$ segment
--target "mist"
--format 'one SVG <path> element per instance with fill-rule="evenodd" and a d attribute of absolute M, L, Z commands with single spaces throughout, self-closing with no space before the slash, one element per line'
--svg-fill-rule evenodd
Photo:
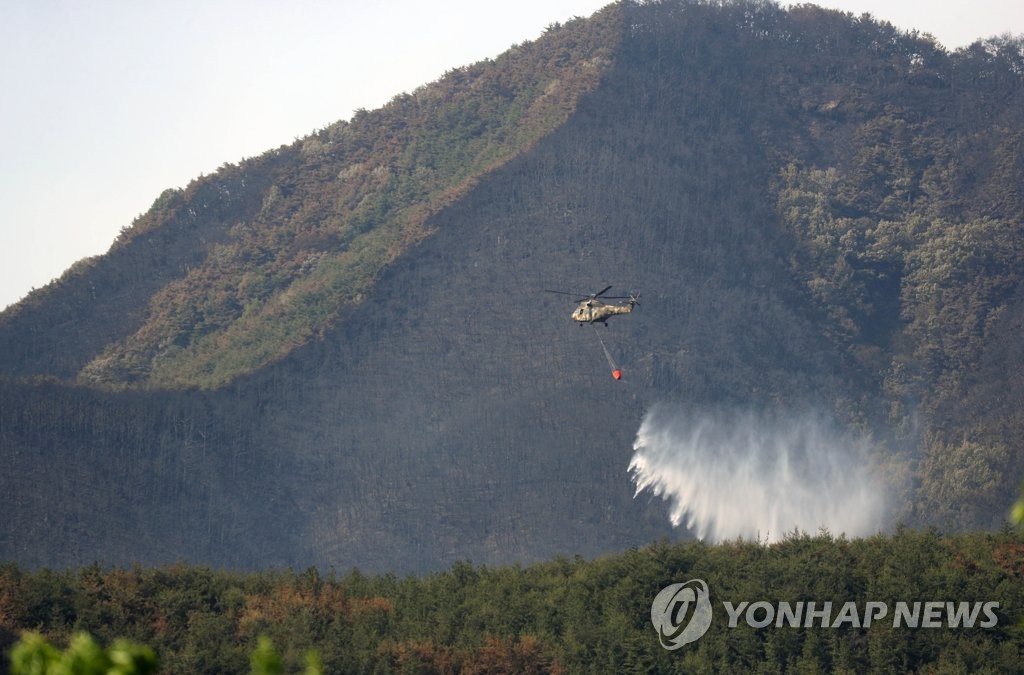
<path fill-rule="evenodd" d="M 669 501 L 669 517 L 674 527 L 684 525 L 700 538 L 716 542 L 740 538 L 776 542 L 795 529 L 813 533 L 825 527 L 833 534 L 854 537 L 873 534 L 881 528 L 884 513 L 883 484 L 871 466 L 867 442 L 839 429 L 836 424 L 816 413 L 773 416 L 746 411 L 686 411 L 659 404 L 645 415 L 637 434 L 629 467 L 638 497 L 648 492 Z"/>

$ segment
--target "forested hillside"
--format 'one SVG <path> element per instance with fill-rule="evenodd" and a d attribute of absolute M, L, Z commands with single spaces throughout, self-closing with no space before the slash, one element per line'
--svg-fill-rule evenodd
<path fill-rule="evenodd" d="M 153 646 L 165 673 L 249 673 L 249 655 L 261 635 L 269 637 L 284 656 L 284 672 L 301 672 L 306 650 L 317 649 L 326 673 L 417 673 L 972 672 L 1014 673 L 1020 670 L 1024 633 L 1018 623 L 1024 603 L 1024 542 L 1018 532 L 948 536 L 906 531 L 851 541 L 827 535 L 793 535 L 772 547 L 754 542 L 658 544 L 595 560 L 561 557 L 525 567 L 476 566 L 463 562 L 421 578 L 302 570 L 243 574 L 187 565 L 106 569 L 93 565 L 73 570 L 32 572 L 0 564 L 0 653 L 19 629 L 36 629 L 61 645 L 76 631 L 89 631 L 104 645 L 121 636 Z M 651 619 L 652 603 L 662 587 L 699 578 L 709 586 L 713 619 L 706 635 L 674 652 L 663 649 Z M 813 602 L 833 608 L 807 625 L 771 622 L 756 628 L 741 617 L 732 628 L 725 604 Z M 937 601 L 941 608 L 926 629 L 920 605 L 915 628 L 895 619 L 898 605 Z M 974 608 L 952 624 L 945 603 Z M 856 619 L 839 620 L 846 603 L 855 603 Z M 872 610 L 873 621 L 865 618 L 869 601 L 887 608 Z"/>
<path fill-rule="evenodd" d="M 486 62 L 464 67 L 387 105 L 166 193 L 100 257 L 85 261 L 0 315 L 0 448 L 7 470 L 0 478 L 0 555 L 28 565 L 185 560 L 244 567 L 321 564 L 377 570 L 425 570 L 466 558 L 493 563 L 622 550 L 672 533 L 660 499 L 634 498 L 626 467 L 642 414 L 654 404 L 820 413 L 865 438 L 892 491 L 886 522 L 960 529 L 997 527 L 1024 475 L 1024 378 L 1022 256 L 1024 229 L 1024 41 L 993 37 L 956 52 L 882 22 L 805 5 L 786 10 L 767 2 L 618 3 Z M 592 331 L 568 320 L 572 306 L 544 288 L 600 289 L 610 284 L 619 292 L 642 291 L 641 308 L 600 331 L 626 376 L 612 381 Z"/>
<path fill-rule="evenodd" d="M 350 121 L 341 121 L 290 145 L 234 165 L 226 164 L 213 176 L 196 180 L 186 190 L 168 190 L 117 240 L 108 255 L 80 262 L 57 281 L 6 312 L 3 325 L 5 371 L 12 374 L 75 376 L 87 383 L 215 386 L 270 363 L 324 331 L 371 286 L 382 268 L 431 231 L 426 220 L 467 193 L 471 186 L 565 121 L 580 95 L 594 87 L 616 46 L 615 13 L 607 11 L 532 43 L 515 47 L 494 61 L 455 69 L 438 82 L 398 96 L 380 111 L 361 111 Z M 56 342 L 53 323 L 72 331 L 81 324 L 104 323 L 84 340 Z"/>

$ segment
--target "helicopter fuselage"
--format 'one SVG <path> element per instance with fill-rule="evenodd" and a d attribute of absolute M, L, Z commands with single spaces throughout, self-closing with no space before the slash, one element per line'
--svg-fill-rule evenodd
<path fill-rule="evenodd" d="M 629 303 L 624 305 L 610 305 L 594 299 L 590 299 L 581 302 L 571 315 L 572 319 L 580 323 L 606 323 L 608 318 L 615 315 L 631 313 L 636 303 L 631 299 Z"/>

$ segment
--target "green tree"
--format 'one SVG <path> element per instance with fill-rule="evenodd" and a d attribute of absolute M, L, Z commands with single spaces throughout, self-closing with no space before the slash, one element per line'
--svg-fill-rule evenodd
<path fill-rule="evenodd" d="M 272 641 L 266 636 L 260 636 L 256 647 L 251 654 L 250 658 L 251 670 L 252 675 L 280 675 L 284 672 L 283 665 L 283 659 L 274 646 Z M 323 671 L 322 663 L 318 652 L 310 648 L 305 655 L 306 668 L 303 675 L 321 675 Z"/>
<path fill-rule="evenodd" d="M 158 664 L 155 654 L 151 648 L 124 640 L 117 640 L 108 649 L 103 649 L 87 633 L 78 633 L 73 636 L 67 649 L 62 651 L 57 649 L 38 633 L 27 631 L 11 652 L 11 670 L 14 675 L 143 675 L 156 672 Z"/>

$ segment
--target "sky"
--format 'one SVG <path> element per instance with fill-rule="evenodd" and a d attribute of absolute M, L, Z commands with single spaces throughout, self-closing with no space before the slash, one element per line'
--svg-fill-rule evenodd
<path fill-rule="evenodd" d="M 376 109 L 396 95 L 441 78 L 447 70 L 497 56 L 513 44 L 537 38 L 552 23 L 592 14 L 611 0 L 522 0 L 500 3 L 477 0 L 157 0 L 0 0 L 0 309 L 55 278 L 78 259 L 105 252 L 120 231 L 147 210 L 163 189 L 186 186 L 193 178 L 295 140 L 363 109 Z M 985 36 L 1024 32 L 1024 2 L 1017 0 L 824 0 L 815 4 L 887 20 L 900 28 L 928 32 L 950 50 Z"/>

